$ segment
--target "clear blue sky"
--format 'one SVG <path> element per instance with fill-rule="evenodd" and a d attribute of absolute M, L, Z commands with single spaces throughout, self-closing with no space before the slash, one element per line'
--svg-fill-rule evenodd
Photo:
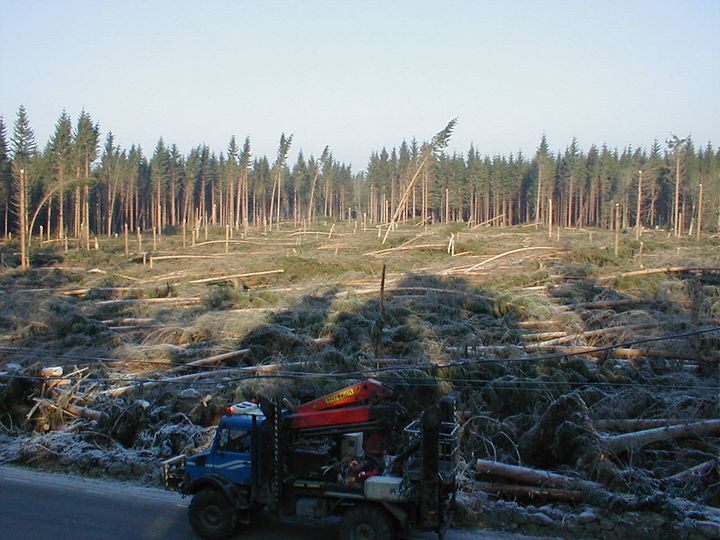
<path fill-rule="evenodd" d="M 644 1 L 372 1 L 308 0 L 286 1 L 56 1 L 0 0 L 0 113 L 11 131 L 18 105 L 25 104 L 39 144 L 45 145 L 62 108 L 75 118 L 83 107 L 124 147 L 140 142 L 148 155 L 160 136 L 185 152 L 201 142 L 224 151 L 231 135 L 250 136 L 254 152 L 274 157 L 281 132 L 294 133 L 293 150 L 319 155 L 327 143 L 338 160 L 351 163 L 355 171 L 364 169 L 371 151 L 398 145 L 404 139 L 427 140 L 455 115 L 460 120 L 449 150 L 465 152 L 472 142 L 483 153 L 534 152 L 544 131 L 553 150 L 564 149 L 575 135 L 585 150 L 592 144 L 647 146 L 657 137 L 662 143 L 671 131 L 681 136 L 691 134 L 697 143 L 720 143 L 720 0 Z"/>

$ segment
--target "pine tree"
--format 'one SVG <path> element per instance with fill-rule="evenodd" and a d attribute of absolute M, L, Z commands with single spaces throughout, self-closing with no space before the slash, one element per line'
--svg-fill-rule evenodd
<path fill-rule="evenodd" d="M 239 215 L 242 215 L 242 221 L 245 231 L 246 236 L 249 223 L 249 187 L 248 176 L 251 159 L 250 138 L 246 137 L 241 151 L 238 158 L 239 175 L 238 182 L 238 203 L 237 208 L 238 222 L 240 219 Z"/>
<path fill-rule="evenodd" d="M 9 201 L 12 188 L 12 176 L 11 163 L 9 155 L 9 149 L 7 141 L 7 130 L 2 116 L 0 116 L 0 199 L 4 201 L 3 210 L 4 236 L 7 239 L 9 231 Z"/>
<path fill-rule="evenodd" d="M 20 239 L 20 262 L 22 268 L 29 268 L 28 209 L 28 190 L 31 160 L 36 154 L 37 150 L 34 133 L 30 126 L 25 108 L 21 105 L 18 111 L 11 142 L 13 155 L 13 171 L 14 183 L 13 190 L 18 219 L 17 227 Z"/>
<path fill-rule="evenodd" d="M 680 192 L 683 159 L 688 147 L 687 142 L 687 138 L 680 139 L 677 135 L 671 133 L 671 138 L 665 141 L 674 158 L 675 166 L 675 185 L 673 211 L 673 228 L 675 236 L 680 236 L 681 232 L 680 213 Z"/>
<path fill-rule="evenodd" d="M 72 166 L 73 153 L 72 124 L 71 120 L 67 113 L 63 110 L 56 124 L 54 133 L 50 140 L 51 158 L 58 185 L 58 213 L 57 236 L 61 241 L 64 237 L 64 208 L 65 192 L 64 187 Z"/>
<path fill-rule="evenodd" d="M 270 203 L 270 219 L 269 224 L 272 229 L 273 214 L 273 210 L 275 203 L 275 194 L 277 194 L 277 201 L 275 210 L 277 226 L 279 228 L 281 212 L 282 179 L 285 172 L 285 165 L 287 157 L 292 141 L 292 133 L 288 138 L 282 132 L 280 140 L 276 159 L 273 164 L 274 180 Z"/>
<path fill-rule="evenodd" d="M 89 219 L 90 196 L 89 187 L 91 180 L 91 165 L 97 157 L 99 145 L 99 126 L 93 123 L 89 114 L 83 110 L 78 119 L 74 136 L 76 179 L 84 178 L 83 198 L 81 202 L 79 184 L 76 188 L 74 205 L 75 209 L 75 234 L 79 237 L 82 232 L 85 238 L 85 248 L 89 249 L 90 226 Z M 85 231 L 81 231 L 81 222 Z"/>
<path fill-rule="evenodd" d="M 163 225 L 163 209 L 167 207 L 164 204 L 164 197 L 167 181 L 168 181 L 170 164 L 169 153 L 161 137 L 156 144 L 154 153 L 150 161 L 150 167 L 151 181 L 153 190 L 152 201 L 152 226 L 160 235 Z"/>

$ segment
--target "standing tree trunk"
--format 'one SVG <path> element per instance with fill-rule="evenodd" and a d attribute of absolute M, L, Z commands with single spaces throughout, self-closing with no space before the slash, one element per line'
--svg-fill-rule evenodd
<path fill-rule="evenodd" d="M 28 243 L 28 239 L 27 220 L 28 220 L 26 171 L 24 168 L 20 168 L 16 177 L 16 191 L 15 195 L 18 214 L 18 222 L 20 249 L 20 264 L 23 269 L 29 268 Z"/>

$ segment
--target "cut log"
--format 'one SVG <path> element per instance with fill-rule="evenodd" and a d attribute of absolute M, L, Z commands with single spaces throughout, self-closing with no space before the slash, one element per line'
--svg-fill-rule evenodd
<path fill-rule="evenodd" d="M 476 486 L 484 492 L 513 497 L 518 497 L 532 499 L 536 498 L 578 502 L 583 500 L 583 492 L 578 490 L 563 489 L 557 488 L 549 488 L 485 482 L 477 482 Z"/>
<path fill-rule="evenodd" d="M 519 466 L 506 464 L 482 459 L 478 459 L 475 465 L 475 469 L 479 472 L 513 480 L 519 482 L 546 486 L 587 490 L 605 489 L 604 485 L 597 482 L 589 481 L 570 477 L 542 470 Z"/>
<path fill-rule="evenodd" d="M 63 408 L 72 414 L 79 417 L 86 417 L 91 418 L 95 420 L 99 420 L 105 416 L 104 412 L 99 411 L 86 407 L 79 406 L 69 403 Z"/>
<path fill-rule="evenodd" d="M 40 370 L 40 376 L 47 378 L 55 378 L 63 376 L 63 367 L 59 366 L 53 367 L 45 367 Z"/>
<path fill-rule="evenodd" d="M 98 421 L 106 415 L 100 411 L 86 407 L 78 406 L 71 403 L 54 403 L 47 399 L 37 398 L 33 398 L 36 404 L 28 415 L 28 419 L 39 406 L 52 407 L 59 410 L 63 410 L 77 417 L 87 417 Z"/>
<path fill-rule="evenodd" d="M 712 419 L 673 426 L 669 426 L 635 432 L 603 438 L 603 443 L 610 451 L 617 452 L 629 451 L 638 449 L 648 444 L 661 441 L 685 438 L 695 436 L 720 433 L 720 419 Z"/>

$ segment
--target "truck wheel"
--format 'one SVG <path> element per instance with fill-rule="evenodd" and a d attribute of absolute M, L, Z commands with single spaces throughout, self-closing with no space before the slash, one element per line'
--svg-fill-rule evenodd
<path fill-rule="evenodd" d="M 366 505 L 360 505 L 352 508 L 347 511 L 343 515 L 339 525 L 339 535 L 341 540 L 392 540 L 394 537 L 394 525 L 390 516 L 380 508 Z"/>
<path fill-rule="evenodd" d="M 221 540 L 227 538 L 233 533 L 235 526 L 235 515 L 229 500 L 221 493 L 214 489 L 203 489 L 193 496 L 189 509 L 189 520 L 194 530 L 202 537 L 211 540 Z"/>

